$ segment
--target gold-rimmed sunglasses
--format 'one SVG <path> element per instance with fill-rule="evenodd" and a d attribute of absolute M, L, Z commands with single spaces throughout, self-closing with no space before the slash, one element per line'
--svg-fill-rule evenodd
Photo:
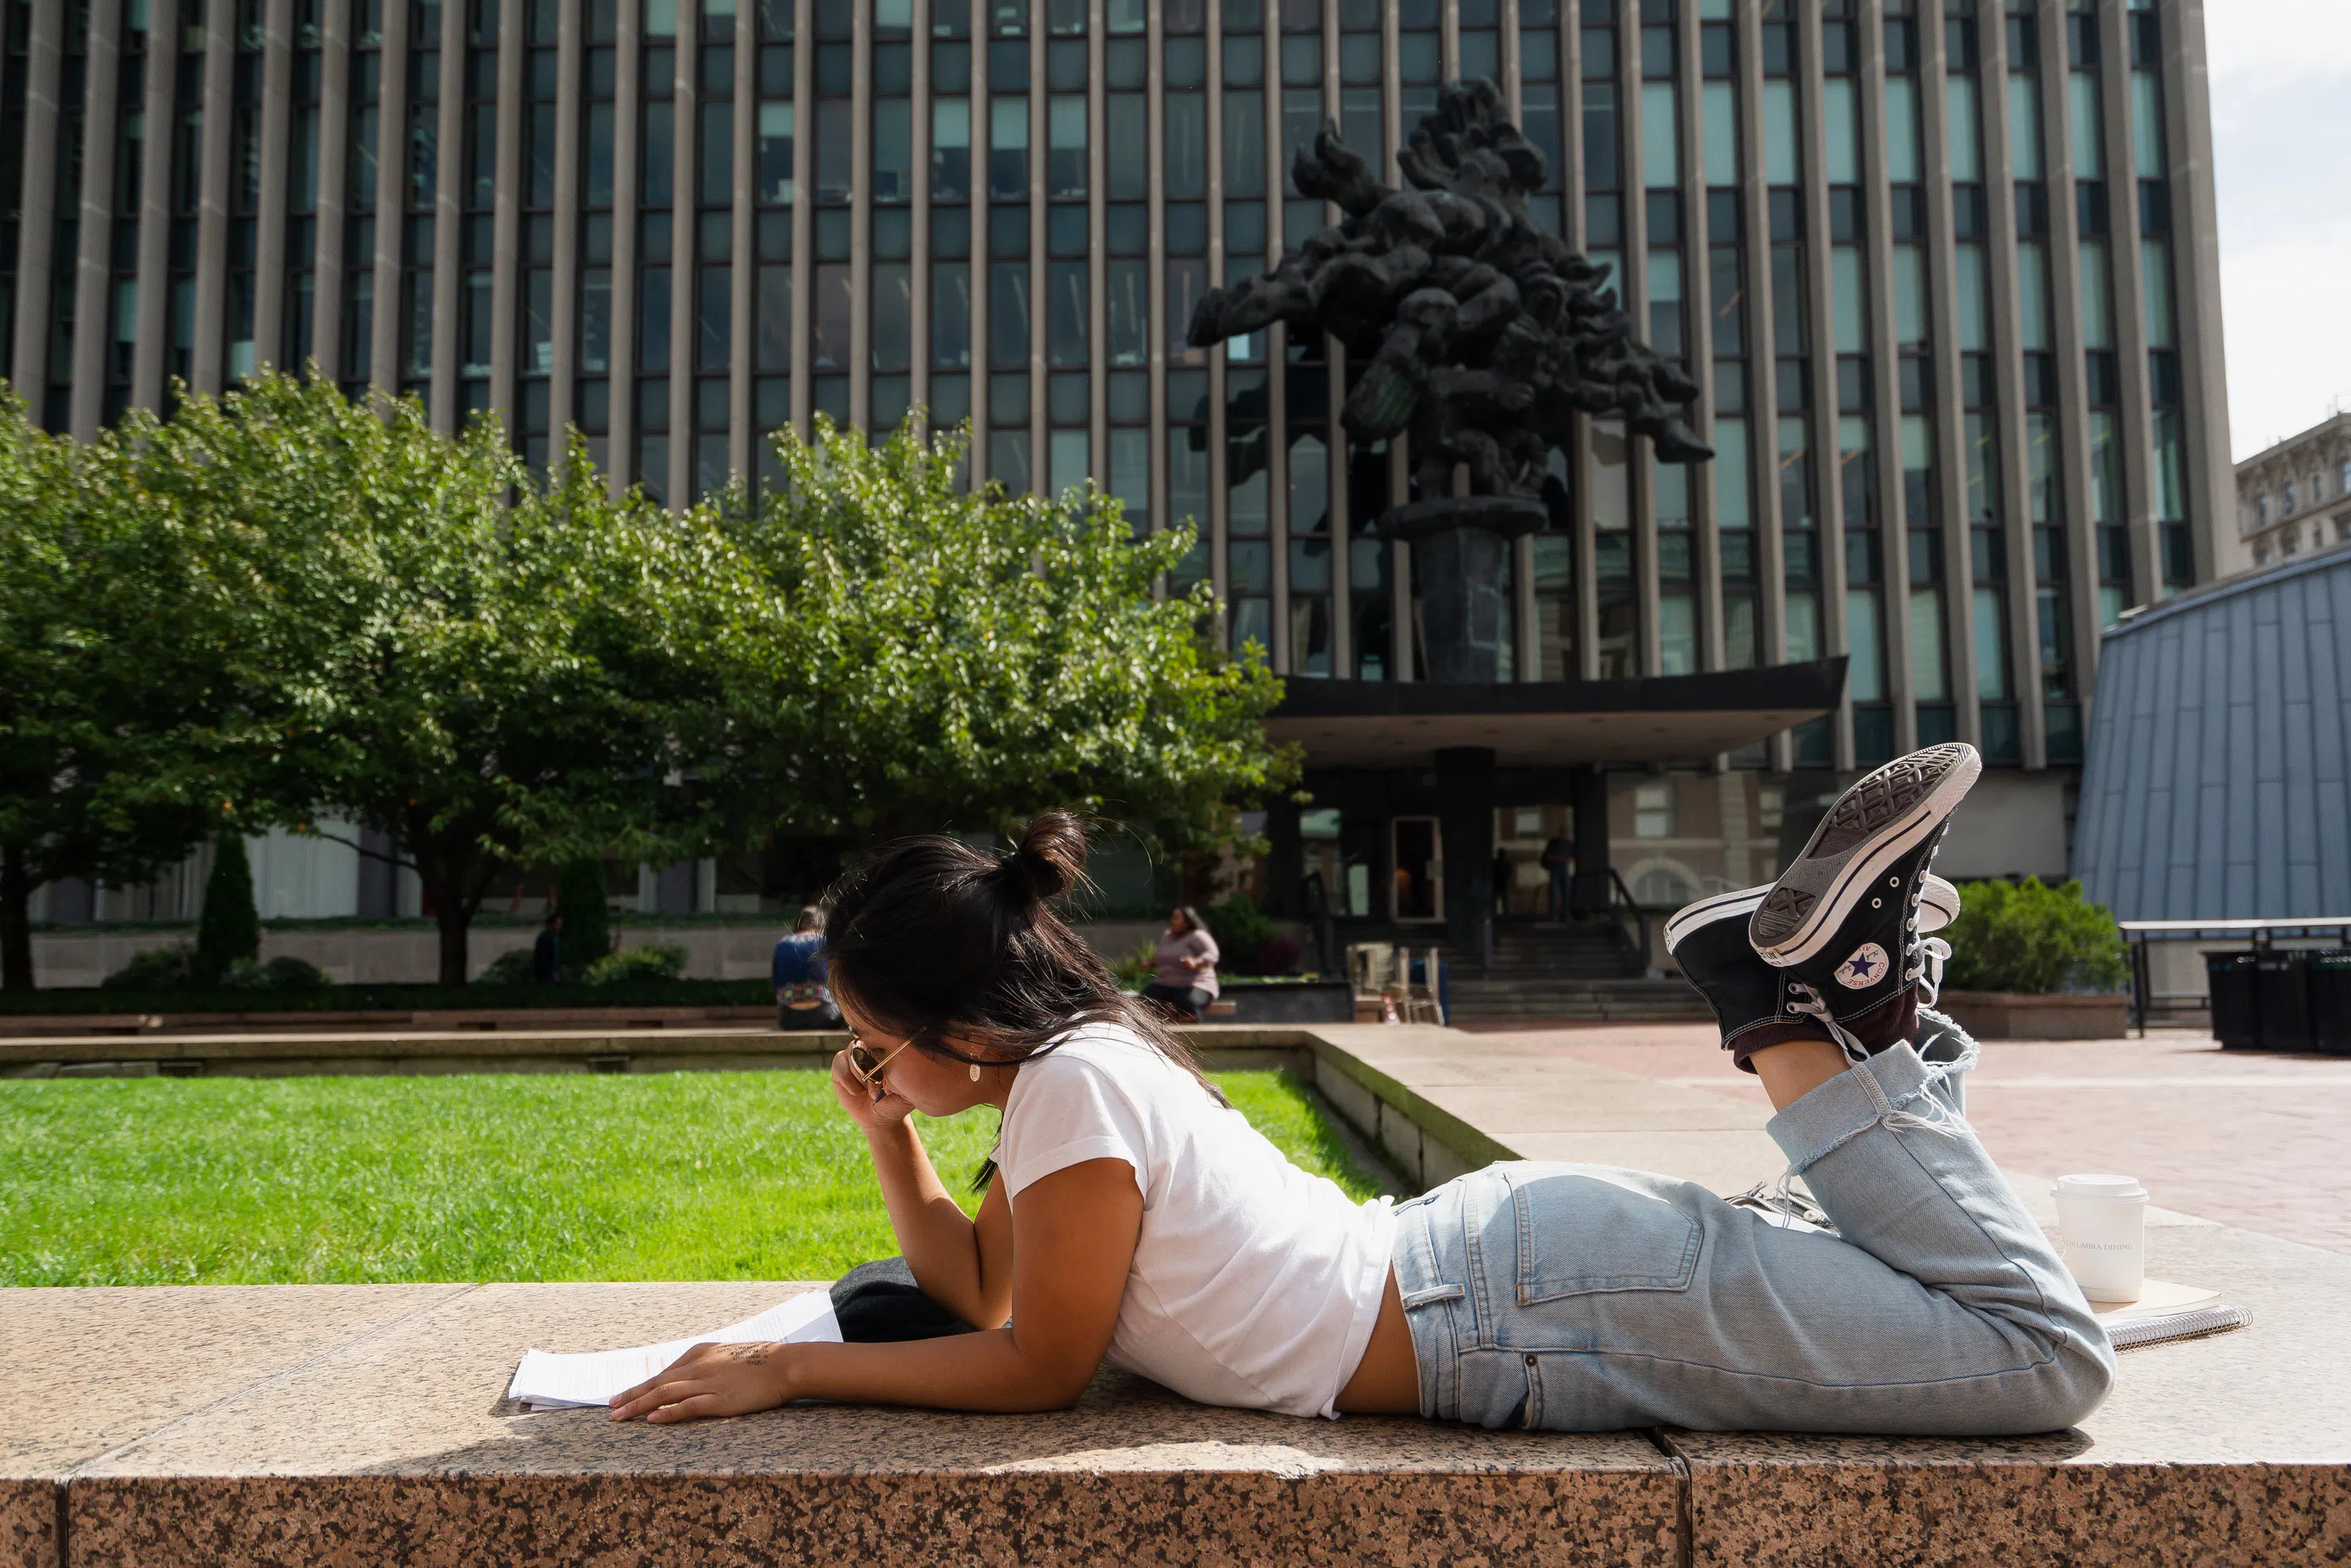
<path fill-rule="evenodd" d="M 852 1034 L 847 1052 L 848 1064 L 852 1076 L 862 1084 L 871 1087 L 878 1084 L 883 1071 L 891 1061 L 912 1043 L 911 1040 L 905 1040 L 885 1051 L 877 1051 L 860 1038 Z"/>

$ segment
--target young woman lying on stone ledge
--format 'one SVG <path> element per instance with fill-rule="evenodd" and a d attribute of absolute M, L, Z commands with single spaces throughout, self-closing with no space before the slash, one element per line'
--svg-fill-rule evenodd
<path fill-rule="evenodd" d="M 1949 948 L 1918 930 L 1928 862 L 1979 764 L 1970 747 L 1947 745 L 1900 759 L 1853 787 L 1777 885 L 1706 900 L 1677 915 L 1668 940 L 1719 1014 L 1726 1047 L 1763 1082 L 1778 1111 L 1769 1128 L 1836 1231 L 1784 1229 L 1688 1182 L 1615 1168 L 1551 1163 L 1499 1164 L 1400 1205 L 1351 1203 L 1332 1183 L 1301 1173 L 1234 1111 L 1049 906 L 1080 874 L 1085 842 L 1073 819 L 1047 814 L 1000 860 L 943 838 L 900 843 L 844 879 L 833 894 L 827 941 L 834 994 L 858 1040 L 833 1065 L 840 1103 L 866 1134 L 895 1233 L 921 1291 L 978 1332 L 896 1343 L 703 1345 L 615 1401 L 615 1416 L 662 1422 L 758 1410 L 803 1399 L 1030 1412 L 1071 1406 L 1106 1358 L 1197 1401 L 1311 1416 L 1369 1411 L 1562 1431 L 1656 1426 L 1988 1436 L 2064 1427 L 2097 1406 L 2111 1382 L 2112 1353 L 2076 1286 L 1959 1114 L 1972 1041 L 1919 1005 Z M 908 1113 L 946 1117 L 985 1104 L 1004 1114 L 977 1218 L 966 1218 L 929 1163 Z"/>

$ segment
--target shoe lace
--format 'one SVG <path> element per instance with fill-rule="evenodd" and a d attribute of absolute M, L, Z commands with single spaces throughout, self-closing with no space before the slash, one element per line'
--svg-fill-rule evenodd
<path fill-rule="evenodd" d="M 1909 898 L 1905 926 L 1904 982 L 1917 986 L 1921 1005 L 1931 1006 L 1938 1002 L 1944 967 L 1953 954 L 1949 942 L 1938 936 L 1921 937 L 1918 932 L 1918 899 L 1915 892 Z M 1922 887 L 1940 847 L 1941 836 L 1939 832 L 1917 874 L 1917 885 Z"/>
<path fill-rule="evenodd" d="M 1790 1012 L 1811 1017 L 1823 1026 L 1840 1048 L 1849 1061 L 1856 1063 L 1865 1061 L 1870 1053 L 1861 1040 L 1836 1019 L 1825 997 L 1818 988 L 1802 981 L 1792 979 L 1786 983 L 1791 998 L 1787 1004 Z"/>

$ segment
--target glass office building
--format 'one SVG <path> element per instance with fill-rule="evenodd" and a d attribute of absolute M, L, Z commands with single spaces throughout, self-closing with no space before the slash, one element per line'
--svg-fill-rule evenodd
<path fill-rule="evenodd" d="M 1334 427 L 1344 356 L 1278 329 L 1207 350 L 1184 342 L 1202 290 L 1263 269 L 1334 214 L 1295 195 L 1287 166 L 1326 118 L 1384 170 L 1446 78 L 1491 77 L 1552 165 L 1536 217 L 1614 267 L 1639 333 L 1691 365 L 1714 463 L 1677 469 L 1596 422 L 1568 457 L 1575 524 L 1518 542 L 1512 564 L 1512 674 L 1527 682 L 1671 675 L 1850 656 L 1837 712 L 1704 765 L 1782 771 L 1848 769 L 1944 737 L 1974 741 L 1996 768 L 2076 766 L 2101 627 L 2234 564 L 2220 348 L 2200 8 L 2183 0 L 0 0 L 0 298 L 11 382 L 48 427 L 87 434 L 181 379 L 215 390 L 258 363 L 313 361 L 343 386 L 419 392 L 444 427 L 496 408 L 534 460 L 576 423 L 614 478 L 674 502 L 764 467 L 760 432 L 815 417 L 885 430 L 916 405 L 972 426 L 975 473 L 1019 490 L 1097 481 L 1142 528 L 1196 518 L 1202 540 L 1184 571 L 1217 584 L 1232 641 L 1255 640 L 1284 675 L 1409 682 L 1418 664 L 1410 550 L 1371 531 L 1405 471 L 1400 452 L 1348 451 Z"/>

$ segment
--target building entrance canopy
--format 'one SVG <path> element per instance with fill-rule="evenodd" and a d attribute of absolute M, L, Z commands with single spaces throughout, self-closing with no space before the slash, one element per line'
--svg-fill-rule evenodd
<path fill-rule="evenodd" d="M 1701 758 L 1743 747 L 1835 708 L 1841 695 L 1846 661 L 1840 657 L 1764 668 L 1686 675 L 1583 682 L 1484 684 L 1389 683 L 1290 679 L 1284 699 L 1264 723 L 1272 740 L 1302 746 L 1310 769 L 1428 767 L 1439 751 L 1466 747 L 1489 749 L 1498 767 L 1539 767 Z"/>

